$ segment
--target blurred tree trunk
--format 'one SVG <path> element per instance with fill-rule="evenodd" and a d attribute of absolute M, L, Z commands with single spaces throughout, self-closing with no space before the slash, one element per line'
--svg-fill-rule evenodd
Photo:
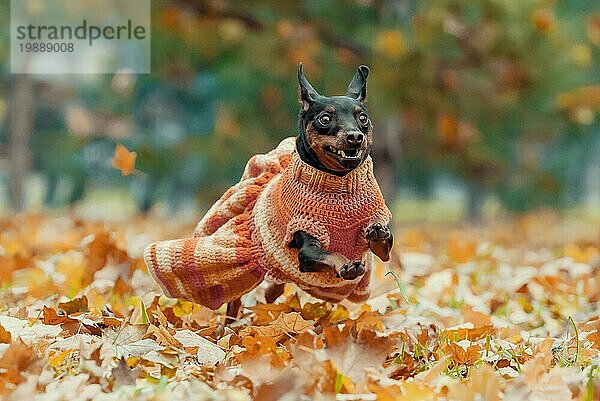
<path fill-rule="evenodd" d="M 10 136 L 8 153 L 10 166 L 10 201 L 13 208 L 20 211 L 24 209 L 25 205 L 25 185 L 31 165 L 31 152 L 29 144 L 34 122 L 34 106 L 33 83 L 29 75 L 23 74 L 14 76 L 12 83 L 11 100 L 9 107 L 9 122 Z"/>
<path fill-rule="evenodd" d="M 476 183 L 470 183 L 467 187 L 467 194 L 468 196 L 466 208 L 468 222 L 475 223 L 481 223 L 483 220 L 483 212 L 484 196 L 484 192 L 481 186 Z"/>
<path fill-rule="evenodd" d="M 396 117 L 387 117 L 380 126 L 375 128 L 373 143 L 372 156 L 374 160 L 374 172 L 384 196 L 388 202 L 392 202 L 396 194 L 396 171 L 401 155 L 401 151 L 400 138 L 402 127 L 400 119 Z"/>

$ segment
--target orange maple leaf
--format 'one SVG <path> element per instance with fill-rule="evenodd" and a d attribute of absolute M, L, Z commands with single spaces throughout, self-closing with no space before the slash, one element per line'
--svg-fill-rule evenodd
<path fill-rule="evenodd" d="M 466 350 L 462 347 L 456 343 L 449 343 L 449 349 L 451 354 L 456 363 L 461 364 L 472 365 L 480 358 L 479 352 L 482 348 L 477 345 L 470 345 Z"/>
<path fill-rule="evenodd" d="M 135 163 L 137 156 L 137 152 L 130 152 L 126 147 L 121 144 L 117 144 L 115 150 L 114 157 L 110 160 L 113 167 L 121 171 L 121 176 L 126 176 L 131 174 L 135 168 Z"/>
<path fill-rule="evenodd" d="M 12 337 L 10 332 L 5 329 L 1 324 L 0 327 L 0 343 L 6 344 L 10 344 L 12 340 Z"/>

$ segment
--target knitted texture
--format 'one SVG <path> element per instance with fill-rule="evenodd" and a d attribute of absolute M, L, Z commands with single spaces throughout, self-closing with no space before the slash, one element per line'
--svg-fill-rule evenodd
<path fill-rule="evenodd" d="M 314 296 L 327 301 L 338 302 L 344 298 L 357 302 L 368 299 L 372 258 L 364 233 L 367 226 L 375 222 L 388 225 L 391 216 L 373 174 L 372 160 L 369 156 L 358 168 L 341 177 L 322 172 L 303 162 L 295 150 L 294 138 L 287 138 L 274 150 L 265 155 L 257 155 L 250 159 L 240 181 L 226 192 L 211 208 L 197 226 L 192 238 L 158 242 L 146 247 L 144 258 L 151 274 L 169 296 L 191 300 L 214 309 L 252 290 L 265 278 L 280 283 L 294 283 Z M 304 231 L 319 239 L 325 250 L 339 252 L 351 260 L 364 260 L 366 269 L 365 275 L 352 280 L 337 278 L 334 269 L 317 272 L 300 272 L 298 265 L 298 249 L 290 249 L 288 245 L 296 231 Z"/>

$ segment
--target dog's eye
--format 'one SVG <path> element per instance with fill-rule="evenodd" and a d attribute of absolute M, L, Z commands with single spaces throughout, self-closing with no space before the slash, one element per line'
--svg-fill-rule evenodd
<path fill-rule="evenodd" d="M 360 113 L 362 114 L 359 114 L 358 119 L 359 123 L 363 126 L 367 126 L 369 121 L 369 120 L 368 116 L 364 113 Z"/>
<path fill-rule="evenodd" d="M 319 117 L 319 123 L 323 126 L 328 126 L 332 121 L 332 117 L 328 114 L 324 114 Z"/>

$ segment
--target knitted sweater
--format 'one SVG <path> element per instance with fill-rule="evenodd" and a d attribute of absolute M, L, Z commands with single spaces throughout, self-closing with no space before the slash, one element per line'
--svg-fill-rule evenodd
<path fill-rule="evenodd" d="M 295 150 L 294 138 L 288 138 L 269 154 L 251 157 L 240 181 L 226 192 L 211 208 L 197 226 L 192 238 L 159 242 L 146 247 L 144 258 L 151 274 L 169 296 L 188 299 L 214 309 L 250 291 L 264 279 L 281 283 L 294 283 L 311 294 L 326 301 L 337 302 L 345 298 L 357 302 L 368 298 L 372 258 L 364 233 L 367 226 L 374 222 L 388 224 L 391 216 L 373 174 L 372 161 L 369 156 L 359 167 L 342 177 L 323 172 L 303 162 Z M 366 270 L 364 275 L 353 280 L 337 278 L 334 269 L 317 272 L 299 272 L 297 250 L 288 247 L 293 235 L 296 231 L 304 231 L 319 239 L 325 249 L 343 254 L 349 260 L 365 260 Z"/>

